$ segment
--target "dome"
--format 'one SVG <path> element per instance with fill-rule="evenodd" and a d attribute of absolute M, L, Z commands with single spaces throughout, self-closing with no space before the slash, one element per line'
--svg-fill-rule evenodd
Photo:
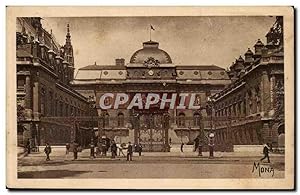
<path fill-rule="evenodd" d="M 160 43 L 152 41 L 148 41 L 143 43 L 143 48 L 139 50 L 136 51 L 132 56 L 130 60 L 130 63 L 139 64 L 144 64 L 149 62 L 147 61 L 154 61 L 159 64 L 171 64 L 172 62 L 172 61 L 168 53 L 158 48 L 159 44 Z"/>

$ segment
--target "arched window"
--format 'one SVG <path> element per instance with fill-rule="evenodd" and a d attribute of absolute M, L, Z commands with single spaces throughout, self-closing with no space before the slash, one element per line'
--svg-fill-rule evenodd
<path fill-rule="evenodd" d="M 41 115 L 44 116 L 46 115 L 46 104 L 47 106 L 46 101 L 46 92 L 44 88 L 41 88 L 41 96 L 40 100 L 41 104 L 40 102 L 40 107 Z"/>
<path fill-rule="evenodd" d="M 248 94 L 248 103 L 249 107 L 248 114 L 252 114 L 253 112 L 253 104 L 252 97 L 252 93 L 249 89 Z"/>
<path fill-rule="evenodd" d="M 237 111 L 238 109 L 237 114 L 239 116 L 241 116 L 242 112 L 241 106 L 241 102 L 240 100 L 237 104 Z"/>
<path fill-rule="evenodd" d="M 197 113 L 194 113 L 193 119 L 193 123 L 195 127 L 200 127 L 200 114 L 196 112 Z"/>
<path fill-rule="evenodd" d="M 261 92 L 259 87 L 256 87 L 255 91 L 256 93 L 256 108 L 257 112 L 261 112 L 262 111 L 261 108 Z"/>
<path fill-rule="evenodd" d="M 124 127 L 124 114 L 123 113 L 119 113 L 118 116 L 118 118 L 117 123 L 118 127 Z"/>
<path fill-rule="evenodd" d="M 185 127 L 185 114 L 181 112 L 179 115 L 178 120 L 178 127 Z"/>
<path fill-rule="evenodd" d="M 59 101 L 59 116 L 63 116 L 63 102 L 61 101 Z"/>
<path fill-rule="evenodd" d="M 66 102 L 65 107 L 65 116 L 68 116 L 69 115 L 68 110 L 69 112 L 69 106 Z"/>
<path fill-rule="evenodd" d="M 50 90 L 49 95 L 49 115 L 52 116 L 54 115 L 53 110 L 53 106 L 54 108 L 53 103 L 53 94 Z"/>
<path fill-rule="evenodd" d="M 281 124 L 278 128 L 278 135 L 283 134 L 285 133 L 285 129 L 284 124 Z"/>

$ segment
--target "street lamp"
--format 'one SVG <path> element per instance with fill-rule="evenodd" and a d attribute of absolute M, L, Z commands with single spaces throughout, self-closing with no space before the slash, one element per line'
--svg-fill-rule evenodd
<path fill-rule="evenodd" d="M 189 128 L 189 137 L 188 135 L 189 138 L 188 139 L 190 140 L 188 141 L 190 145 L 191 143 L 191 121 L 189 121 L 188 130 Z"/>
<path fill-rule="evenodd" d="M 90 106 L 89 112 L 89 116 L 91 116 L 92 122 L 90 123 L 91 133 L 91 138 L 90 147 L 91 151 L 90 153 L 90 157 L 93 158 L 95 157 L 94 149 L 95 147 L 93 138 L 94 136 L 94 125 L 93 114 L 95 113 L 93 113 L 95 106 L 94 96 L 89 96 L 88 98 L 89 108 Z"/>
<path fill-rule="evenodd" d="M 209 96 L 207 99 L 207 103 L 210 116 L 210 132 L 208 138 L 209 144 L 208 142 L 209 150 L 209 158 L 213 158 L 214 146 L 214 138 L 215 136 L 213 132 L 213 101 Z"/>

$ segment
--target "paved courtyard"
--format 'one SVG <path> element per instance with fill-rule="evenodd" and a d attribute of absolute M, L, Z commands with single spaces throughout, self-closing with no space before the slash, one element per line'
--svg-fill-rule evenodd
<path fill-rule="evenodd" d="M 260 168 L 261 172 L 259 176 L 259 169 L 257 165 L 262 154 L 256 153 L 252 153 L 248 154 L 243 152 L 229 153 L 224 153 L 216 152 L 213 159 L 208 159 L 208 153 L 203 153 L 204 157 L 198 157 L 196 153 L 190 152 L 182 153 L 178 152 L 170 153 L 143 153 L 140 157 L 134 152 L 133 161 L 128 162 L 124 156 L 111 159 L 110 156 L 93 159 L 89 159 L 89 150 L 85 150 L 79 154 L 79 159 L 73 162 L 73 152 L 66 157 L 63 150 L 54 151 L 51 156 L 51 161 L 46 162 L 44 153 L 34 153 L 18 159 L 18 177 L 21 178 L 260 178 L 284 178 L 284 155 L 271 154 L 271 163 L 260 163 Z M 256 166 L 253 165 L 256 161 Z M 275 169 L 273 172 L 271 168 Z"/>

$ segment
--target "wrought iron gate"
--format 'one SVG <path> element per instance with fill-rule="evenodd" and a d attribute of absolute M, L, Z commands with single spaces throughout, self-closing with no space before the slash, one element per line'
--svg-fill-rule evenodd
<path fill-rule="evenodd" d="M 162 113 L 144 113 L 139 115 L 137 118 L 137 123 L 138 123 L 135 129 L 135 142 L 141 144 L 143 148 L 143 151 L 152 152 L 162 152 L 167 150 L 166 146 L 168 146 L 168 127 L 165 115 Z"/>

